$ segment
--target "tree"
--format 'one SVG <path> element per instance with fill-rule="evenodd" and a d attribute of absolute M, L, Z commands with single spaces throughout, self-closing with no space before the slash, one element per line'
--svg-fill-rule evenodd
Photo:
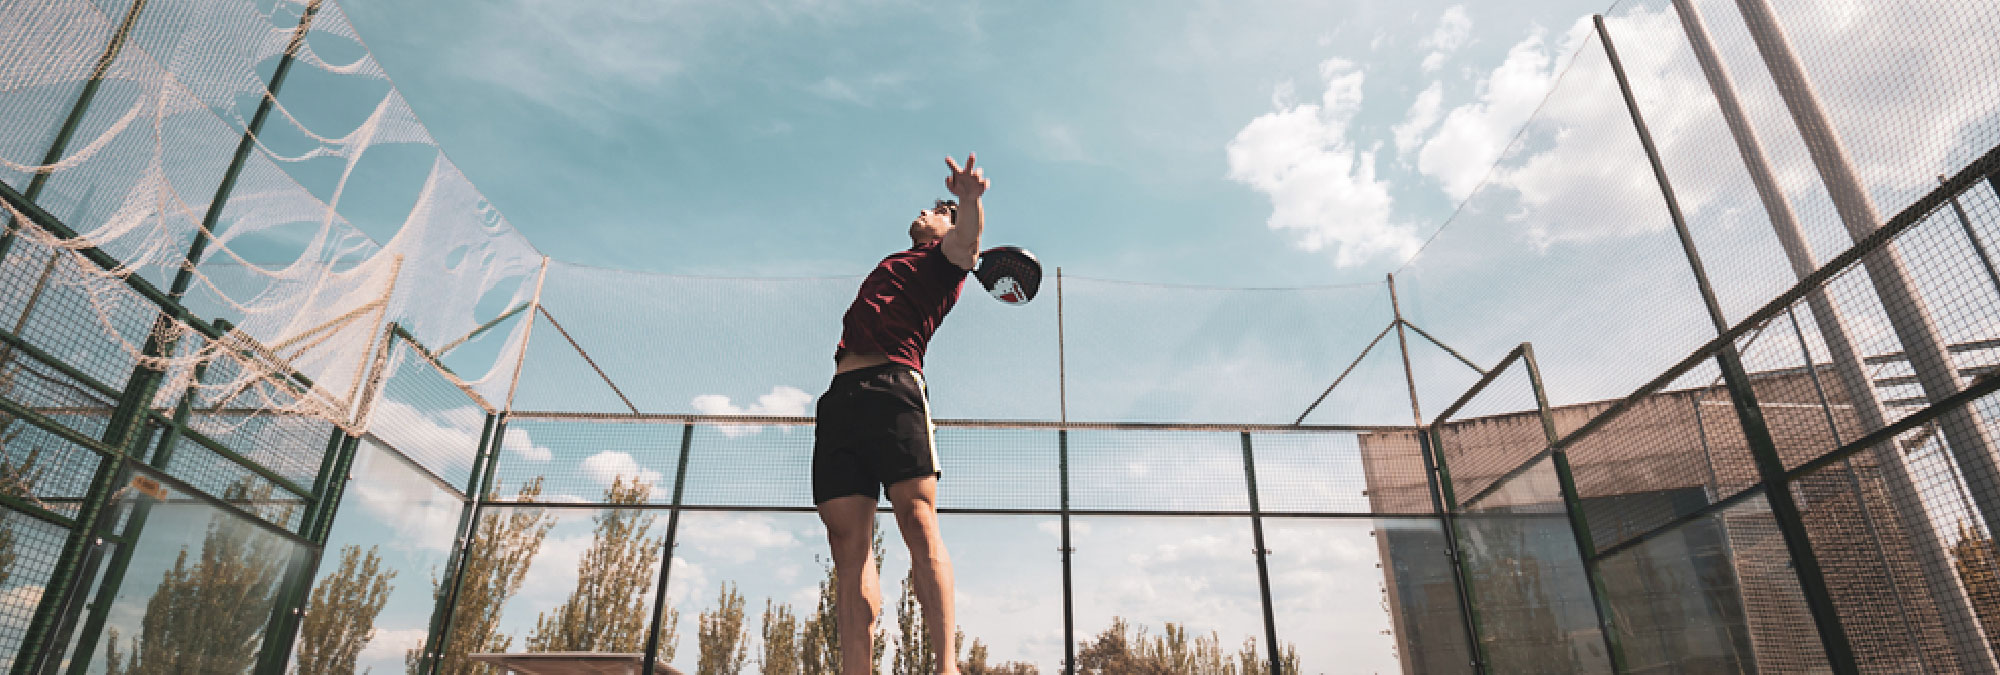
<path fill-rule="evenodd" d="M 614 508 L 599 512 L 593 519 L 596 525 L 591 545 L 582 558 L 575 587 L 564 603 L 551 614 L 538 615 L 534 633 L 527 639 L 528 652 L 580 651 L 629 653 L 644 650 L 649 620 L 645 610 L 652 596 L 654 576 L 664 543 L 664 536 L 648 537 L 658 518 L 639 510 Z M 603 495 L 606 502 L 615 505 L 644 504 L 652 486 L 635 479 L 628 483 L 619 475 Z"/>
<path fill-rule="evenodd" d="M 2000 650 L 2000 631 L 1994 630 L 2000 620 L 2000 566 L 1996 566 L 1994 540 L 1964 522 L 1959 522 L 1957 541 L 1952 546 L 1954 565 L 1969 597 L 1972 601 L 1976 615 L 1982 625 L 1988 627 L 1988 634 L 1993 636 L 1994 649 Z"/>
<path fill-rule="evenodd" d="M 967 642 L 963 630 L 959 628 L 956 632 L 955 644 L 959 649 L 967 651 L 963 657 L 956 657 L 961 675 L 1039 675 L 1038 669 L 1032 665 L 1020 662 L 1009 662 L 993 665 L 988 664 L 988 647 L 976 638 L 972 639 L 969 648 L 965 646 Z"/>
<path fill-rule="evenodd" d="M 301 623 L 296 648 L 296 674 L 308 675 L 353 673 L 360 650 L 370 641 L 376 618 L 384 608 L 393 587 L 389 583 L 396 575 L 395 570 L 382 570 L 378 547 L 372 546 L 364 552 L 357 544 L 341 548 L 339 567 L 335 573 L 320 581 L 312 591 L 309 608 Z"/>
<path fill-rule="evenodd" d="M 1168 623 L 1162 635 L 1149 637 L 1146 626 L 1134 626 L 1121 617 L 1114 617 L 1112 625 L 1092 639 L 1082 642 L 1077 653 L 1078 672 L 1093 675 L 1129 674 L 1146 675 L 1258 675 L 1269 672 L 1269 663 L 1258 656 L 1255 638 L 1246 638 L 1242 650 L 1233 655 L 1223 652 L 1219 635 L 1213 631 L 1207 636 L 1191 635 L 1184 626 Z M 1286 645 L 1282 665 L 1284 673 L 1293 674 L 1300 672 L 1295 646 Z"/>
<path fill-rule="evenodd" d="M 508 651 L 514 638 L 497 634 L 500 616 L 506 602 L 520 589 L 532 561 L 554 522 L 543 509 L 530 507 L 485 514 L 478 523 L 461 565 L 458 595 L 452 615 L 452 629 L 444 641 L 437 672 L 441 675 L 467 675 L 489 671 L 486 666 L 469 661 L 468 654 Z M 539 476 L 518 488 L 517 501 L 533 503 L 542 492 L 543 480 Z M 427 645 L 406 652 L 406 665 L 410 673 L 419 672 Z M 433 579 L 434 594 L 447 592 L 437 578 Z"/>
<path fill-rule="evenodd" d="M 840 649 L 838 633 L 836 603 L 838 586 L 835 571 L 830 562 L 821 561 L 826 573 L 819 586 L 819 599 L 813 616 L 804 622 L 801 637 L 801 661 L 805 675 L 837 675 L 840 671 Z M 878 672 L 886 651 L 888 639 L 886 628 L 875 632 L 872 647 L 872 660 Z M 880 529 L 874 533 L 872 545 L 874 559 L 878 561 L 884 557 L 884 541 Z"/>
<path fill-rule="evenodd" d="M 789 605 L 778 604 L 768 600 L 762 623 L 763 650 L 760 675 L 801 675 L 798 622 Z"/>
<path fill-rule="evenodd" d="M 290 542 L 264 533 L 258 525 L 219 512 L 211 517 L 197 561 L 190 563 L 190 552 L 184 545 L 147 604 L 138 636 L 129 641 L 129 651 L 121 650 L 116 629 L 107 631 L 106 675 L 163 675 L 175 673 L 248 672 L 256 661 L 272 603 L 292 552 Z M 222 496 L 229 501 L 260 500 L 269 497 L 269 484 L 250 489 L 245 481 L 228 487 Z"/>
<path fill-rule="evenodd" d="M 744 601 L 732 583 L 724 582 L 720 588 L 717 606 L 713 612 L 702 612 L 698 618 L 698 650 L 697 675 L 741 675 L 748 659 L 748 637 L 744 625 Z"/>
<path fill-rule="evenodd" d="M 891 672 L 897 675 L 930 675 L 935 671 L 938 661 L 928 628 L 915 593 L 914 567 L 903 579 L 896 609 L 898 632 Z"/>

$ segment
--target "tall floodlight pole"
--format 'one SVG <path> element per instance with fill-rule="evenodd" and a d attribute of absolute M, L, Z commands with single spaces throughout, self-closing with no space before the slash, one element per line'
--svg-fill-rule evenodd
<path fill-rule="evenodd" d="M 1969 673 L 1996 673 L 1994 657 L 1946 549 L 1927 512 L 1905 461 L 1893 444 L 1881 444 L 1871 450 L 1878 465 L 1882 467 L 1893 514 L 1899 527 L 1909 536 L 1926 583 L 1948 633 L 1960 668 Z M 1799 221 L 1785 196 L 1700 13 L 1691 0 L 1673 0 L 1676 11 L 1792 270 L 1802 280 L 1818 267 Z M 1871 380 L 1838 310 L 1821 286 L 1810 291 L 1804 296 L 1819 332 L 1830 351 L 1835 372 L 1844 387 L 1860 424 L 1867 429 L 1880 429 L 1887 419 Z"/>
<path fill-rule="evenodd" d="M 1877 230 L 1883 221 L 1825 112 L 1803 68 L 1767 0 L 1735 0 L 1744 20 L 1846 229 L 1856 243 Z M 1958 372 L 1897 250 L 1886 246 L 1861 260 L 1928 402 L 1942 401 L 1960 391 Z M 1996 466 L 1993 443 L 1969 407 L 1945 412 L 1939 418 L 1941 429 L 1983 521 L 1990 527 L 2000 527 L 2000 466 Z"/>

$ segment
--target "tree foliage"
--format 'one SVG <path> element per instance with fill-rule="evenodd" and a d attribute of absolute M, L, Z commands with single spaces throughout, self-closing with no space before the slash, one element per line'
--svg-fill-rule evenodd
<path fill-rule="evenodd" d="M 930 675 L 935 672 L 938 660 L 928 627 L 915 592 L 914 565 L 903 579 L 896 608 L 897 626 L 898 631 L 891 671 L 894 675 Z"/>
<path fill-rule="evenodd" d="M 987 646 L 977 638 L 972 639 L 968 649 L 965 634 L 961 629 L 956 631 L 955 644 L 965 655 L 956 657 L 961 675 L 1039 675 L 1038 669 L 1030 664 L 1012 661 L 996 664 L 988 664 L 989 655 Z"/>
<path fill-rule="evenodd" d="M 819 599 L 812 617 L 804 621 L 800 639 L 802 671 L 807 675 L 837 675 L 840 671 L 840 649 L 836 606 L 838 586 L 836 574 L 831 562 L 823 563 L 826 573 L 819 586 Z M 887 651 L 888 639 L 887 629 L 880 629 L 875 632 L 872 642 L 872 661 L 877 672 Z M 873 559 L 879 561 L 884 557 L 884 541 L 879 528 L 874 534 L 871 547 Z"/>
<path fill-rule="evenodd" d="M 309 609 L 301 623 L 295 649 L 295 672 L 301 675 L 342 675 L 353 673 L 360 652 L 370 640 L 375 621 L 387 603 L 396 571 L 382 569 L 378 548 L 372 546 L 364 552 L 358 544 L 341 548 L 339 566 L 335 573 L 320 581 L 312 591 Z"/>
<path fill-rule="evenodd" d="M 1114 617 L 1112 625 L 1093 638 L 1082 642 L 1077 652 L 1078 672 L 1093 675 L 1248 675 L 1270 672 L 1269 662 L 1260 657 L 1255 638 L 1246 638 L 1240 651 L 1233 654 L 1225 653 L 1218 634 L 1212 631 L 1208 636 L 1191 635 L 1184 626 L 1168 623 L 1160 636 L 1149 636 L 1147 627 L 1133 625 L 1121 617 Z M 1291 674 L 1300 672 L 1295 646 L 1286 645 L 1281 672 Z"/>
<path fill-rule="evenodd" d="M 538 615 L 535 631 L 527 638 L 527 650 L 533 652 L 569 651 L 631 653 L 644 650 L 648 623 L 646 608 L 653 594 L 655 573 L 664 543 L 664 536 L 649 536 L 658 518 L 645 511 L 612 508 L 600 512 L 592 518 L 596 525 L 591 545 L 582 558 L 575 587 L 564 602 L 550 614 Z M 603 495 L 606 502 L 615 505 L 644 504 L 652 487 L 635 478 L 628 483 L 619 475 Z"/>
<path fill-rule="evenodd" d="M 748 659 L 749 638 L 744 623 L 744 601 L 734 584 L 726 582 L 721 585 L 716 608 L 712 612 L 704 611 L 698 617 L 698 652 L 697 675 L 741 675 Z"/>
<path fill-rule="evenodd" d="M 498 634 L 499 617 L 507 601 L 519 591 L 531 563 L 554 523 L 544 509 L 530 507 L 483 515 L 477 525 L 461 565 L 459 588 L 449 636 L 444 641 L 441 659 L 437 672 L 441 675 L 468 675 L 489 670 L 483 665 L 468 660 L 468 654 L 508 651 L 514 638 Z M 544 482 L 539 476 L 518 489 L 516 500 L 533 503 L 541 494 Z M 406 652 L 406 665 L 411 673 L 419 672 L 427 645 Z M 437 595 L 449 591 L 434 577 L 433 588 Z"/>
<path fill-rule="evenodd" d="M 211 517 L 198 558 L 190 563 L 190 551 L 184 545 L 149 601 L 142 617 L 139 634 L 122 649 L 116 629 L 107 631 L 106 675 L 248 672 L 255 663 L 274 599 L 291 554 L 292 543 L 264 532 L 258 525 L 219 512 Z M 270 496 L 268 484 L 252 489 L 241 483 L 224 490 L 224 499 L 232 501 L 257 500 Z"/>
<path fill-rule="evenodd" d="M 0 417 L 0 494 L 33 501 L 32 488 L 41 478 L 43 470 L 39 465 L 41 448 L 30 448 L 23 458 L 17 460 L 7 450 L 19 436 L 22 430 L 8 430 L 15 420 L 10 417 Z M 16 549 L 16 536 L 12 519 L 0 516 L 0 587 L 6 587 L 18 556 Z"/>
<path fill-rule="evenodd" d="M 789 604 L 777 604 L 768 599 L 762 622 L 763 645 L 760 675 L 801 675 L 799 623 Z"/>

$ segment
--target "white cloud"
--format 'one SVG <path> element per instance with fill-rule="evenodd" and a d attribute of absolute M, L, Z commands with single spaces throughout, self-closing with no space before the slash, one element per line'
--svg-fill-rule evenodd
<path fill-rule="evenodd" d="M 1478 84 L 1478 100 L 1452 109 L 1418 154 L 1418 171 L 1437 180 L 1453 201 L 1462 200 L 1473 191 L 1500 157 L 1514 135 L 1525 124 L 1552 86 L 1560 65 L 1579 46 L 1590 25 L 1587 18 L 1579 20 L 1566 35 L 1561 46 L 1553 51 L 1547 46 L 1544 31 L 1538 30 L 1510 49 L 1503 63 Z"/>
<path fill-rule="evenodd" d="M 388 630 L 375 628 L 370 634 L 368 643 L 359 653 L 358 661 L 362 663 L 381 662 L 401 662 L 408 651 L 419 647 L 429 632 L 422 628 Z"/>
<path fill-rule="evenodd" d="M 1421 92 L 1411 106 L 1403 122 L 1392 127 L 1394 143 L 1399 156 L 1406 156 L 1422 142 L 1424 137 L 1439 121 L 1441 110 L 1443 91 L 1443 82 L 1433 81 L 1430 86 Z"/>
<path fill-rule="evenodd" d="M 808 416 L 808 407 L 813 401 L 812 395 L 798 388 L 784 385 L 777 385 L 768 393 L 759 396 L 756 401 L 747 407 L 736 405 L 729 396 L 717 394 L 705 394 L 694 397 L 690 404 L 697 412 L 707 415 L 735 415 L 793 417 Z M 717 427 L 726 436 L 732 437 L 760 432 L 763 427 L 727 425 Z"/>
<path fill-rule="evenodd" d="M 657 485 L 663 475 L 658 471 L 641 467 L 629 453 L 606 450 L 583 460 L 581 465 L 585 473 L 601 485 L 610 486 L 616 478 L 635 478 L 641 482 L 651 485 Z"/>
<path fill-rule="evenodd" d="M 535 462 L 546 462 L 552 459 L 553 454 L 551 449 L 534 443 L 531 437 L 526 429 L 509 428 L 503 440 L 503 449 L 514 453 L 516 457 L 524 461 Z"/>
<path fill-rule="evenodd" d="M 777 520 L 762 514 L 728 514 L 723 515 L 683 520 L 678 537 L 681 544 L 697 548 L 702 554 L 712 556 L 731 563 L 746 563 L 758 559 L 761 552 L 798 547 L 803 543 L 794 532 L 781 526 Z"/>
<path fill-rule="evenodd" d="M 1420 41 L 1419 47 L 1432 49 L 1421 64 L 1424 71 L 1428 73 L 1436 71 L 1442 67 L 1449 55 L 1467 43 L 1471 35 L 1472 22 L 1464 5 L 1455 5 L 1446 9 L 1440 17 L 1439 23 L 1431 35 Z"/>
<path fill-rule="evenodd" d="M 1274 91 L 1276 110 L 1253 119 L 1226 145 L 1231 178 L 1269 196 L 1274 209 L 1266 224 L 1274 230 L 1294 232 L 1296 246 L 1312 252 L 1332 244 L 1336 249 L 1336 264 L 1349 267 L 1379 255 L 1404 256 L 1414 251 L 1418 243 L 1411 226 L 1391 222 L 1393 201 L 1386 182 L 1375 178 L 1375 151 L 1359 149 L 1348 137 L 1350 125 L 1362 102 L 1363 73 L 1350 62 L 1334 58 L 1320 65 L 1326 88 L 1319 103 L 1291 104 L 1292 86 L 1283 84 Z"/>

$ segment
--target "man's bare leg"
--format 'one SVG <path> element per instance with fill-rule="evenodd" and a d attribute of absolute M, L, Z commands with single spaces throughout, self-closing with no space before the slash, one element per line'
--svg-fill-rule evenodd
<path fill-rule="evenodd" d="M 902 535 L 910 550 L 915 589 L 939 664 L 937 674 L 955 675 L 958 671 L 954 658 L 955 616 L 953 606 L 954 581 L 952 565 L 938 525 L 936 513 L 936 477 L 927 476 L 898 482 L 890 486 L 889 493 Z"/>
<path fill-rule="evenodd" d="M 818 506 L 818 512 L 827 530 L 837 578 L 836 612 L 841 650 L 841 671 L 843 675 L 870 675 L 873 671 L 872 638 L 881 603 L 876 564 L 872 556 L 872 541 L 877 501 L 864 496 L 854 495 L 827 500 Z"/>

